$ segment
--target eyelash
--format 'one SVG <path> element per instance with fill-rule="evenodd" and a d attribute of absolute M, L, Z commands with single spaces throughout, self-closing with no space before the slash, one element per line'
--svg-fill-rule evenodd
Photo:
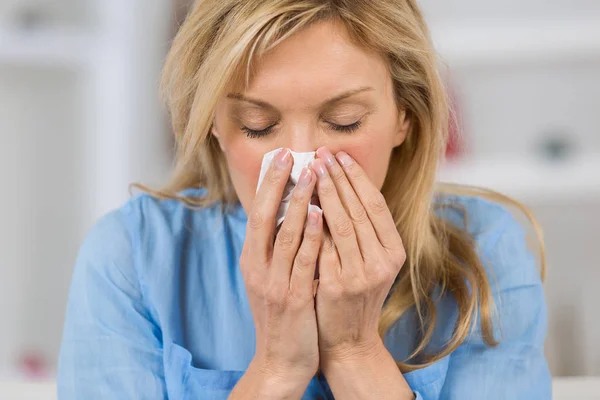
<path fill-rule="evenodd" d="M 362 123 L 360 120 L 350 125 L 343 126 L 329 123 L 330 127 L 334 130 L 340 132 L 347 133 L 351 133 L 359 129 Z M 275 125 L 273 125 L 265 129 L 258 131 L 250 129 L 247 127 L 242 127 L 242 130 L 246 132 L 247 136 L 250 138 L 257 138 L 267 136 L 272 130 Z"/>

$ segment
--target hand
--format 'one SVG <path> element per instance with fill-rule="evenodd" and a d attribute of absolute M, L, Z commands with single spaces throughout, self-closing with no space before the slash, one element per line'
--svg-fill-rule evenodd
<path fill-rule="evenodd" d="M 240 261 L 256 331 L 256 353 L 253 364 L 268 375 L 279 376 L 283 380 L 305 382 L 304 390 L 316 372 L 319 362 L 318 339 L 315 310 L 313 284 L 317 258 L 322 239 L 323 220 L 321 214 L 313 211 L 307 220 L 307 210 L 317 179 L 310 169 L 305 168 L 295 189 L 284 222 L 275 236 L 275 217 L 285 186 L 291 171 L 293 161 L 289 149 L 285 149 L 277 155 L 256 195 L 247 224 L 247 233 Z"/>
<path fill-rule="evenodd" d="M 370 181 L 364 171 L 350 156 L 343 152 L 337 153 L 337 159 L 324 147 L 317 151 L 318 158 L 311 164 L 318 177 L 317 189 L 326 224 L 330 231 L 325 233 L 319 256 L 319 283 L 316 295 L 316 306 L 321 366 L 325 371 L 329 362 L 358 359 L 379 356 L 384 348 L 378 330 L 381 309 L 395 279 L 406 259 L 406 253 L 393 219 L 382 194 Z"/>

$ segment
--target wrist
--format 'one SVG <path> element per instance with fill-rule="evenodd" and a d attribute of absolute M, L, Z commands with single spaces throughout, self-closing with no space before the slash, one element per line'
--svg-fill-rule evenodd
<path fill-rule="evenodd" d="M 251 363 L 248 369 L 247 373 L 261 387 L 260 393 L 262 393 L 261 399 L 300 399 L 304 393 L 313 375 L 291 368 L 276 367 L 260 360 L 255 359 Z"/>
<path fill-rule="evenodd" d="M 402 374 L 395 360 L 381 341 L 354 346 L 354 349 L 342 349 L 343 351 L 330 353 L 328 358 L 321 357 L 321 364 L 323 372 L 336 398 L 354 398 L 358 399 L 377 398 L 414 399 L 414 394 Z"/>
<path fill-rule="evenodd" d="M 384 356 L 387 351 L 383 342 L 378 336 L 372 340 L 366 342 L 349 345 L 341 346 L 324 351 L 320 354 L 321 362 L 321 367 L 324 372 L 329 368 L 333 366 L 345 366 L 359 365 L 372 362 Z"/>

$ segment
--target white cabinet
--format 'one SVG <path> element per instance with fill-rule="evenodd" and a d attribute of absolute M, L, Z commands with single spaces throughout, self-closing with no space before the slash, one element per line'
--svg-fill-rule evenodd
<path fill-rule="evenodd" d="M 545 286 L 550 318 L 546 348 L 551 369 L 554 375 L 600 375 L 600 326 L 596 318 L 600 295 L 597 286 L 600 262 L 594 241 L 600 234 L 600 64 L 600 2 L 593 0 L 510 0 L 500 1 L 450 0 L 446 1 L 421 0 L 429 19 L 433 38 L 458 99 L 468 151 L 465 159 L 442 166 L 440 180 L 489 187 L 514 197 L 530 206 L 538 218 L 545 233 L 548 261 L 548 272 Z"/>
<path fill-rule="evenodd" d="M 83 144 L 80 100 L 78 90 L 80 84 L 78 76 L 62 71 L 41 71 L 29 68 L 0 68 L 0 174 L 3 184 L 0 199 L 0 218 L 3 222 L 0 228 L 0 310 L 3 320 L 3 328 L 0 334 L 0 359 L 4 369 L 25 351 L 42 351 L 45 355 L 47 349 L 55 349 L 61 328 L 55 319 L 61 317 L 70 266 L 66 263 L 72 263 L 77 240 L 81 235 L 81 203 L 83 199 L 84 171 L 79 167 L 84 161 L 82 153 L 68 150 L 80 148 Z"/>
<path fill-rule="evenodd" d="M 548 140 L 560 140 L 562 145 L 571 149 L 573 157 L 600 153 L 600 115 L 597 111 L 600 100 L 600 39 L 596 59 L 571 61 L 567 58 L 553 63 L 532 63 L 492 67 L 467 68 L 454 71 L 454 77 L 459 83 L 459 96 L 463 99 L 465 123 L 465 134 L 471 146 L 472 154 L 478 157 L 491 157 L 501 154 L 518 157 L 544 158 L 544 150 Z"/>
<path fill-rule="evenodd" d="M 15 365 L 24 354 L 39 354 L 52 366 L 56 361 L 62 329 L 67 292 L 77 251 L 85 234 L 96 219 L 128 198 L 128 184 L 137 181 L 152 184 L 163 183 L 169 171 L 171 146 L 167 122 L 159 102 L 158 85 L 159 75 L 172 28 L 171 5 L 168 0 L 96 0 L 13 0 L 0 2 L 0 180 L 3 184 L 0 199 L 0 312 L 3 321 L 0 333 L 0 377 L 15 374 Z"/>

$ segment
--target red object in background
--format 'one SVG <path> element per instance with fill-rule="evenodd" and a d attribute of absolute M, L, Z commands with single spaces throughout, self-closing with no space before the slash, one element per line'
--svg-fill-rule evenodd
<path fill-rule="evenodd" d="M 18 364 L 19 372 L 23 374 L 26 377 L 35 379 L 46 378 L 48 374 L 48 364 L 44 357 L 41 353 L 29 352 L 25 352 L 21 357 Z"/>
<path fill-rule="evenodd" d="M 463 154 L 465 150 L 463 139 L 463 130 L 460 106 L 459 100 L 454 91 L 451 84 L 448 84 L 448 98 L 451 111 L 449 120 L 448 135 L 448 140 L 446 150 L 446 159 L 451 161 L 460 158 Z"/>

